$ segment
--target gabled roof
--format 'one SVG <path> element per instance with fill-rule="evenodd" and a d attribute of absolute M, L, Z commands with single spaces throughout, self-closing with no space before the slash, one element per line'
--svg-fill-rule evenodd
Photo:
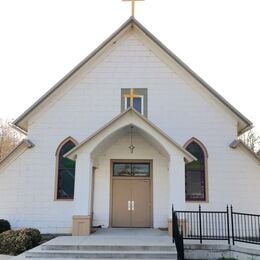
<path fill-rule="evenodd" d="M 3 160 L 0 161 L 0 168 L 4 165 L 10 160 L 23 148 L 29 149 L 34 147 L 34 144 L 28 139 L 23 139 Z"/>
<path fill-rule="evenodd" d="M 151 129 L 155 130 L 158 134 L 172 146 L 180 152 L 186 160 L 188 162 L 192 162 L 190 161 L 198 160 L 195 157 L 184 148 L 176 142 L 150 121 L 134 109 L 130 108 L 120 114 L 109 122 L 79 144 L 76 146 L 74 148 L 64 155 L 64 157 L 67 157 L 71 159 L 75 159 L 75 156 L 80 149 L 99 135 L 103 132 L 105 131 L 122 119 L 128 115 L 129 115 L 133 118 L 138 118 L 142 120 L 145 124 L 147 127 L 147 129 Z M 130 125 L 133 122 L 129 122 Z"/>
<path fill-rule="evenodd" d="M 245 149 L 245 151 L 246 151 L 254 158 L 260 163 L 260 152 L 259 154 L 254 152 L 254 151 L 247 146 L 243 141 L 239 139 L 235 139 L 230 145 L 230 148 L 235 149 L 239 147 L 241 147 Z"/>
<path fill-rule="evenodd" d="M 27 120 L 31 113 L 55 92 L 59 88 L 73 75 L 81 68 L 91 60 L 105 47 L 117 36 L 129 26 L 135 26 L 138 28 L 171 58 L 185 70 L 194 78 L 211 94 L 218 100 L 235 115 L 238 119 L 238 134 L 241 134 L 252 128 L 252 122 L 243 115 L 209 85 L 182 61 L 173 53 L 165 46 L 151 33 L 140 23 L 133 17 L 130 17 L 123 25 L 106 40 L 96 49 L 64 77 L 45 94 L 14 121 L 13 124 L 18 127 L 27 132 Z"/>

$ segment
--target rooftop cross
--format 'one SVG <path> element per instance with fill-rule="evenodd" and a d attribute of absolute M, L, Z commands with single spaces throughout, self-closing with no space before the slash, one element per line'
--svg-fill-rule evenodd
<path fill-rule="evenodd" d="M 134 18 L 135 14 L 135 2 L 138 1 L 145 1 L 143 0 L 121 0 L 124 1 L 129 1 L 127 2 L 131 1 L 132 5 L 132 15 Z"/>

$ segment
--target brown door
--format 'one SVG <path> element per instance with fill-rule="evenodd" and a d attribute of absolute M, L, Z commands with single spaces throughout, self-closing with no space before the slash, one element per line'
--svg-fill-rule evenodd
<path fill-rule="evenodd" d="M 113 182 L 113 191 L 112 212 L 112 226 L 117 227 L 126 227 L 131 226 L 131 214 L 130 207 L 131 189 L 131 185 L 129 185 L 129 181 L 127 180 L 120 180 L 114 179 Z"/>
<path fill-rule="evenodd" d="M 151 227 L 151 209 L 150 186 L 150 179 L 138 179 L 140 180 L 132 179 L 134 180 L 126 179 L 113 179 L 112 209 L 112 227 Z"/>
<path fill-rule="evenodd" d="M 131 223 L 132 227 L 150 227 L 151 220 L 150 205 L 150 180 L 133 180 L 132 183 L 132 204 L 131 219 Z"/>

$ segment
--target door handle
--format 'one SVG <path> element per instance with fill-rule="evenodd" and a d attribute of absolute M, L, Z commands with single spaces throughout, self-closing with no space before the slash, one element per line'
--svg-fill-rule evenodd
<path fill-rule="evenodd" d="M 132 211 L 134 211 L 135 204 L 134 203 L 136 202 L 132 201 Z"/>
<path fill-rule="evenodd" d="M 128 201 L 128 211 L 131 211 L 131 201 Z"/>

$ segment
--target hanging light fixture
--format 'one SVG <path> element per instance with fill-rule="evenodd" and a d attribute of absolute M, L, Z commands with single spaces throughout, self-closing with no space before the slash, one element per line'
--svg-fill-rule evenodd
<path fill-rule="evenodd" d="M 135 146 L 133 144 L 133 128 L 135 128 L 131 125 L 130 140 L 130 146 L 127 148 L 129 148 L 131 153 L 133 153 L 135 148 Z"/>

